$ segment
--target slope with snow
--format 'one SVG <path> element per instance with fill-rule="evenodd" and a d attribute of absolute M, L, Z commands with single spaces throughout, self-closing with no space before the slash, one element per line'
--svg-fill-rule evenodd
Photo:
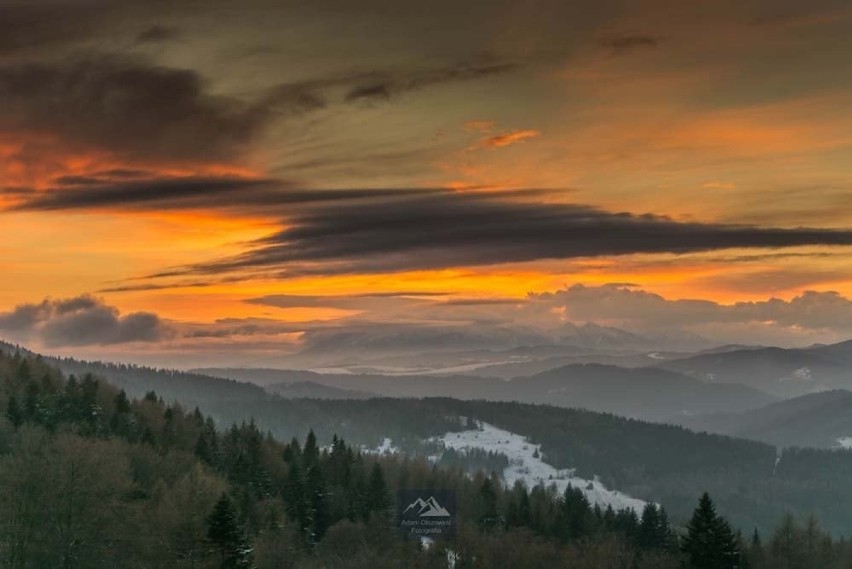
<path fill-rule="evenodd" d="M 384 437 L 380 444 L 374 448 L 370 448 L 363 446 L 361 448 L 361 452 L 365 454 L 377 455 L 382 456 L 399 454 L 399 448 L 395 446 L 390 438 Z"/>
<path fill-rule="evenodd" d="M 510 465 L 503 473 L 504 484 L 510 488 L 519 480 L 529 488 L 541 484 L 545 486 L 555 485 L 561 494 L 568 485 L 581 489 L 592 504 L 598 504 L 602 507 L 611 506 L 616 510 L 630 508 L 640 513 L 647 502 L 626 495 L 618 491 L 607 489 L 599 480 L 589 480 L 575 476 L 573 469 L 559 470 L 543 461 L 540 445 L 531 444 L 525 437 L 496 427 L 487 423 L 478 422 L 479 429 L 448 433 L 432 440 L 443 443 L 446 447 L 459 451 L 477 448 L 485 451 L 503 453 L 508 457 Z"/>

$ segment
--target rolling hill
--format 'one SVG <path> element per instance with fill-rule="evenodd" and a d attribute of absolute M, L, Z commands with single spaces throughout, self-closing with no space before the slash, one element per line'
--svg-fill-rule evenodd
<path fill-rule="evenodd" d="M 792 397 L 830 389 L 852 389 L 852 341 L 830 345 L 820 345 L 807 348 L 787 349 L 774 347 L 764 348 L 750 348 L 719 353 L 706 353 L 680 359 L 655 363 L 655 367 L 676 371 L 705 381 L 743 384 L 782 397 Z"/>
<path fill-rule="evenodd" d="M 844 390 L 831 390 L 786 400 L 741 413 L 721 413 L 681 418 L 678 423 L 691 429 L 723 434 L 767 442 L 779 446 L 804 446 L 827 448 L 838 448 L 840 439 L 852 436 L 852 392 Z"/>
<path fill-rule="evenodd" d="M 379 394 L 386 397 L 445 397 L 538 403 L 608 412 L 624 416 L 652 420 L 667 420 L 683 415 L 729 410 L 740 411 L 760 406 L 776 400 L 773 396 L 745 386 L 704 382 L 672 371 L 649 368 L 627 368 L 597 364 L 575 364 L 546 371 L 531 377 L 508 380 L 465 376 L 395 376 L 356 374 L 321 374 L 303 371 L 260 369 L 203 369 L 198 372 L 207 375 L 265 384 L 287 382 L 309 382 L 334 388 Z"/>

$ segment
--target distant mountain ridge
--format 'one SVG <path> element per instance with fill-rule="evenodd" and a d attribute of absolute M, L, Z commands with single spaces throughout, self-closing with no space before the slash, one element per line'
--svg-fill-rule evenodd
<path fill-rule="evenodd" d="M 740 413 L 721 413 L 682 418 L 678 423 L 691 429 L 757 440 L 780 446 L 790 446 L 836 448 L 840 447 L 838 440 L 845 437 L 852 437 L 852 391 L 842 390 L 830 390 L 773 403 L 766 406 Z"/>
<path fill-rule="evenodd" d="M 705 381 L 733 383 L 739 383 L 783 397 L 792 397 L 830 389 L 852 389 L 852 340 L 835 344 L 787 349 L 774 347 L 750 348 L 719 353 L 705 353 L 684 358 L 654 363 L 655 367 L 676 371 Z"/>
<path fill-rule="evenodd" d="M 705 413 L 723 410 L 744 410 L 764 405 L 777 399 L 773 396 L 745 386 L 705 383 L 672 371 L 650 368 L 624 368 L 599 364 L 573 364 L 525 378 L 517 378 L 507 381 L 488 378 L 464 376 L 399 376 L 344 374 L 322 374 L 304 371 L 259 369 L 232 369 L 212 368 L 196 370 L 206 375 L 256 382 L 260 384 L 307 382 L 342 389 L 379 394 L 386 397 L 446 397 L 549 404 L 565 407 L 582 408 L 649 420 L 667 420 L 685 414 Z"/>
<path fill-rule="evenodd" d="M 530 361 L 544 357 L 555 357 L 571 354 L 634 354 L 657 350 L 678 350 L 692 352 L 714 346 L 713 342 L 694 335 L 682 334 L 649 336 L 595 323 L 578 324 L 567 322 L 558 328 L 547 330 L 530 327 L 480 326 L 375 325 L 317 329 L 306 332 L 302 339 L 303 348 L 296 353 L 266 358 L 257 363 L 257 367 L 287 369 L 343 368 L 368 372 L 372 368 L 421 370 L 451 368 L 475 362 L 482 364 L 510 363 L 518 356 Z"/>

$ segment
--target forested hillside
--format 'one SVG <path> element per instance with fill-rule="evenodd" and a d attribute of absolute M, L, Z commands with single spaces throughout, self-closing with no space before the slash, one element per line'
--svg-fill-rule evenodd
<path fill-rule="evenodd" d="M 280 444 L 248 421 L 220 431 L 197 410 L 189 412 L 177 404 L 167 405 L 153 392 L 136 401 L 92 376 L 66 378 L 40 360 L 18 356 L 0 356 L 0 399 L 6 411 L 0 425 L 0 481 L 4 489 L 0 503 L 0 558 L 7 567 L 400 567 L 446 567 L 445 545 L 435 544 L 425 550 L 419 542 L 401 539 L 393 522 L 394 490 L 401 486 L 449 488 L 457 493 L 459 533 L 452 555 L 463 565 L 491 558 L 497 536 L 526 560 L 552 560 L 560 567 L 570 558 L 603 559 L 609 555 L 607 543 L 617 543 L 623 559 L 675 557 L 675 541 L 662 511 L 654 508 L 644 523 L 634 513 L 593 510 L 577 490 L 558 497 L 541 489 L 503 491 L 498 481 L 480 474 L 470 477 L 458 470 L 436 468 L 425 462 L 360 455 L 335 436 L 330 448 L 320 448 L 312 432 L 303 443 Z"/>
<path fill-rule="evenodd" d="M 814 512 L 833 533 L 852 536 L 852 492 L 844 473 L 852 470 L 852 452 L 786 450 L 776 468 L 777 450 L 771 445 L 714 435 L 697 434 L 678 427 L 648 423 L 598 413 L 534 405 L 444 399 L 296 400 L 273 396 L 254 385 L 203 376 L 122 366 L 63 361 L 64 365 L 78 366 L 81 371 L 101 368 L 108 379 L 138 398 L 153 389 L 168 402 L 178 400 L 186 407 L 200 406 L 221 428 L 253 418 L 260 429 L 280 440 L 301 439 L 312 429 L 322 444 L 327 444 L 335 434 L 358 446 L 376 448 L 386 437 L 407 453 L 431 454 L 435 450 L 423 445 L 423 439 L 468 428 L 458 417 L 475 418 L 525 436 L 542 445 L 548 462 L 559 468 L 574 468 L 585 478 L 599 477 L 607 486 L 638 498 L 664 503 L 676 520 L 686 519 L 696 495 L 706 490 L 712 493 L 720 509 L 739 528 L 748 531 L 756 526 L 764 532 L 786 513 L 804 516 Z"/>
<path fill-rule="evenodd" d="M 840 440 L 852 437 L 852 392 L 845 390 L 829 390 L 793 398 L 740 413 L 721 413 L 680 418 L 678 422 L 688 428 L 758 440 L 785 447 L 791 446 L 829 448 L 838 448 Z"/>
<path fill-rule="evenodd" d="M 849 389 L 852 385 L 852 340 L 828 345 L 818 345 L 806 348 L 795 348 L 787 349 L 775 347 L 755 348 L 701 354 L 679 359 L 655 363 L 654 366 L 686 374 L 696 378 L 720 382 L 731 382 L 749 386 L 782 397 L 793 397 L 829 389 Z"/>
<path fill-rule="evenodd" d="M 153 391 L 136 400 L 92 375 L 66 377 L 37 357 L 0 354 L 0 404 L 5 410 L 0 426 L 0 562 L 7 567 L 270 568 L 293 567 L 448 567 L 451 561 L 457 567 L 636 567 L 640 568 L 721 567 L 807 567 L 817 558 L 821 567 L 845 567 L 852 558 L 847 541 L 833 542 L 812 519 L 801 527 L 791 518 L 784 519 L 765 548 L 756 533 L 750 541 L 736 535 L 705 496 L 686 525 L 672 524 L 663 508 L 651 504 L 641 513 L 592 507 L 579 490 L 568 487 L 562 496 L 541 487 L 504 489 L 496 476 L 465 473 L 447 461 L 440 467 L 418 459 L 363 455 L 334 435 L 330 446 L 321 446 L 313 432 L 302 442 L 280 443 L 251 421 L 221 429 L 199 411 L 167 403 Z M 400 488 L 452 489 L 457 495 L 457 535 L 450 541 L 426 543 L 402 539 L 394 523 L 395 491 Z M 360 409 L 373 415 L 394 403 L 407 413 L 421 405 L 430 412 L 505 415 L 507 424 L 522 427 L 521 405 L 488 410 L 487 404 L 439 400 L 425 402 L 377 400 Z M 613 435 L 605 415 L 574 415 L 574 422 L 591 421 L 604 429 L 600 442 Z M 498 456 L 480 456 L 482 466 L 504 467 Z M 813 455 L 791 462 L 791 471 L 815 459 Z M 553 410 L 542 409 L 547 422 L 559 423 Z M 356 402 L 335 402 L 335 413 Z"/>

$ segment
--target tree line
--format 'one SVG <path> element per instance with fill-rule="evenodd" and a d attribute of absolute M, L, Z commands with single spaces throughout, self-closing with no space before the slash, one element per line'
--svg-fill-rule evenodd
<path fill-rule="evenodd" d="M 704 496 L 686 526 L 671 522 L 665 508 L 651 503 L 641 512 L 604 508 L 589 503 L 581 489 L 568 487 L 563 494 L 542 486 L 505 488 L 496 472 L 467 473 L 463 464 L 436 465 L 420 458 L 366 455 L 334 435 L 326 443 L 315 433 L 281 442 L 250 420 L 222 429 L 198 409 L 189 410 L 150 391 L 136 399 L 90 375 L 66 377 L 40 359 L 18 355 L 0 356 L 0 404 L 5 410 L 0 436 L 0 563 L 13 568 L 46 567 L 81 568 L 116 567 L 206 568 L 351 567 L 447 567 L 450 558 L 456 567 L 759 567 L 842 567 L 852 561 L 849 544 L 830 538 L 812 518 L 802 525 L 786 517 L 764 545 L 758 532 L 744 540 L 716 510 L 709 496 Z M 403 538 L 395 524 L 395 494 L 400 488 L 444 488 L 456 492 L 458 531 L 453 541 L 427 543 Z M 502 466 L 500 456 L 482 456 L 485 466 Z"/>

